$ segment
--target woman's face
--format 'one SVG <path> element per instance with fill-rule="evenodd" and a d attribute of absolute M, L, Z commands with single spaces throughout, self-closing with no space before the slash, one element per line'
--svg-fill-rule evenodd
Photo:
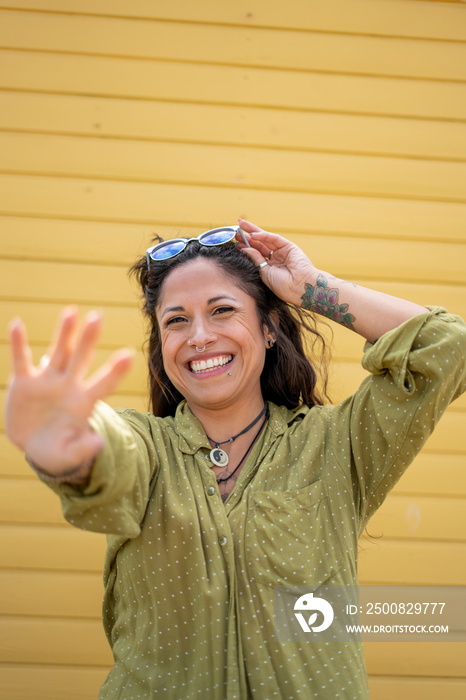
<path fill-rule="evenodd" d="M 198 406 L 215 409 L 224 408 L 247 401 L 257 402 L 261 399 L 260 378 L 265 359 L 266 341 L 272 336 L 268 330 L 262 328 L 254 299 L 236 285 L 233 278 L 226 275 L 224 270 L 214 262 L 199 258 L 175 268 L 165 280 L 156 313 L 161 332 L 163 360 L 166 373 L 173 384 L 188 402 L 191 408 Z M 206 349 L 201 353 L 196 350 L 196 346 Z"/>

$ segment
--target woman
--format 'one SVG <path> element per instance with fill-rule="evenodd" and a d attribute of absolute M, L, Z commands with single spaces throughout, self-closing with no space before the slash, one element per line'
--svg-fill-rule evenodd
<path fill-rule="evenodd" d="M 118 352 L 89 381 L 84 381 L 102 321 L 91 313 L 76 341 L 77 314 L 73 308 L 64 312 L 47 366 L 34 369 L 21 322 L 11 325 L 14 372 L 8 395 L 7 430 L 10 439 L 26 452 L 33 467 L 61 498 L 65 517 L 76 526 L 108 534 L 103 621 L 116 662 L 101 691 L 101 698 L 241 698 L 367 698 L 369 692 L 361 644 L 281 643 L 274 635 L 274 587 L 279 586 L 317 586 L 329 582 L 345 585 L 357 582 L 357 541 L 368 520 L 422 446 L 444 409 L 466 388 L 465 367 L 466 325 L 440 307 L 425 307 L 339 280 L 316 268 L 295 244 L 239 219 L 243 234 L 227 228 L 209 232 L 190 242 L 167 242 L 153 246 L 133 268 L 142 286 L 151 329 L 149 355 L 152 413 L 111 409 L 100 400 L 114 389 L 132 363 L 129 351 Z M 329 317 L 366 338 L 363 366 L 371 373 L 355 394 L 337 405 L 324 405 L 316 389 L 316 370 L 304 355 L 300 331 L 304 328 L 318 338 L 304 311 Z"/>

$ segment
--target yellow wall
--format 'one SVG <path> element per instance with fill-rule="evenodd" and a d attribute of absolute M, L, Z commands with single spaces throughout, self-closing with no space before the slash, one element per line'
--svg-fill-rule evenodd
<path fill-rule="evenodd" d="M 17 313 L 26 321 L 36 360 L 44 353 L 61 305 L 77 301 L 82 309 L 103 307 L 106 321 L 98 360 L 120 345 L 142 346 L 142 329 L 135 290 L 126 279 L 126 268 L 145 248 L 154 230 L 163 235 L 189 235 L 245 217 L 300 243 L 318 267 L 355 282 L 466 316 L 466 164 L 466 7 L 462 3 L 409 0 L 239 0 L 232 2 L 205 0 L 19 0 L 0 3 L 0 357 L 2 397 L 9 369 L 6 324 Z M 105 538 L 64 525 L 55 497 L 39 482 L 0 432 L 0 697 L 10 700 L 94 699 L 111 661 L 100 622 L 101 575 Z M 450 408 L 424 450 L 368 527 L 371 533 L 385 535 L 373 544 L 364 541 L 359 570 L 361 583 L 466 584 L 466 397 L 461 398 Z M 455 700 L 466 695 L 465 644 L 443 643 L 366 644 L 372 696 L 375 700 L 418 698 Z M 336 401 L 353 391 L 364 375 L 359 363 L 363 343 L 359 337 L 337 327 L 332 388 Z M 111 403 L 146 408 L 143 354 Z"/>

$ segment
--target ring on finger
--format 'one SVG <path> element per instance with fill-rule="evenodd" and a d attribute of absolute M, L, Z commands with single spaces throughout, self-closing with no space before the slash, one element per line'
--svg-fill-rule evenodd
<path fill-rule="evenodd" d="M 257 264 L 256 269 L 258 269 L 259 270 L 268 265 L 267 261 L 262 261 L 258 266 Z"/>

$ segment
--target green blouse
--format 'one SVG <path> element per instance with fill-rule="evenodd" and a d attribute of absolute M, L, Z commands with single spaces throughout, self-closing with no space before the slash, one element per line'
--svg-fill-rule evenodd
<path fill-rule="evenodd" d="M 426 307 L 426 311 L 364 346 L 363 367 L 370 373 L 354 394 L 338 404 L 291 410 L 269 403 L 270 419 L 252 450 L 227 501 L 223 504 L 209 460 L 210 445 L 201 424 L 182 401 L 174 417 L 161 418 L 129 409 L 114 410 L 99 401 L 92 419 L 93 426 L 107 441 L 95 462 L 90 483 L 85 487 L 48 483 L 61 497 L 65 518 L 79 528 L 107 533 L 108 545 L 104 576 L 106 590 L 103 607 L 104 626 L 116 661 L 100 693 L 101 700 L 162 697 L 166 700 L 236 700 L 368 698 L 367 676 L 361 643 L 279 642 L 274 635 L 274 586 L 357 583 L 358 540 L 366 524 L 419 451 L 449 403 L 466 390 L 466 323 L 438 307 Z"/>

